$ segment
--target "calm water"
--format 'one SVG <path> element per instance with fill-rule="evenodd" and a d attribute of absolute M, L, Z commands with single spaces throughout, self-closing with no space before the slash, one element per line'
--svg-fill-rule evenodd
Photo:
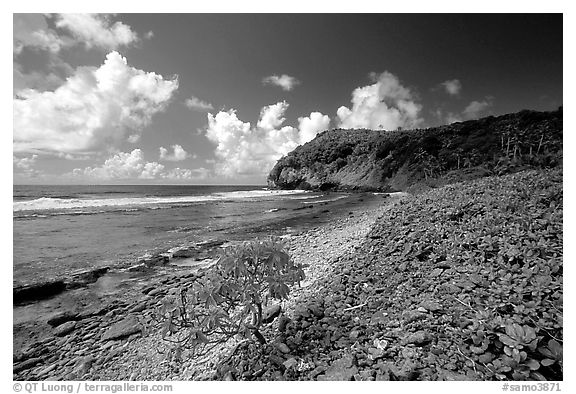
<path fill-rule="evenodd" d="M 258 186 L 168 186 L 162 185 L 144 186 L 13 186 L 14 283 L 26 283 L 63 275 L 87 267 L 123 265 L 133 262 L 146 253 L 161 252 L 182 244 L 210 239 L 245 239 L 330 220 L 330 215 L 337 211 L 345 211 L 358 202 L 359 196 L 342 193 L 308 193 L 301 191 L 271 191 Z M 375 200 L 377 196 L 367 195 L 361 199 Z"/>

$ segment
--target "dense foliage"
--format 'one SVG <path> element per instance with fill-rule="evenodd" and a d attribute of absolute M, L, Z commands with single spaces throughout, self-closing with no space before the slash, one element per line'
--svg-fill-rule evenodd
<path fill-rule="evenodd" d="M 362 247 L 338 260 L 333 272 L 327 273 L 314 300 L 303 300 L 280 339 L 290 347 L 289 357 L 279 353 L 253 355 L 257 350 L 251 348 L 230 362 L 228 368 L 244 379 L 257 378 L 253 371 L 267 371 L 257 379 L 436 380 L 563 380 L 563 211 L 562 170 L 555 169 L 523 172 L 450 185 L 407 198 L 394 206 L 382 216 Z"/>
<path fill-rule="evenodd" d="M 531 167 L 554 167 L 562 161 L 562 108 L 553 112 L 522 111 L 518 113 L 463 122 L 427 129 L 390 131 L 356 130 L 335 129 L 321 133 L 312 141 L 297 148 L 279 161 L 268 176 L 270 186 L 282 188 L 347 188 L 386 189 L 390 186 L 403 189 L 422 180 L 440 177 L 450 172 L 479 167 L 484 168 L 483 175 L 508 173 Z M 451 174 L 452 180 L 458 180 L 456 174 Z M 401 181 L 391 181 L 401 176 Z"/>
<path fill-rule="evenodd" d="M 204 354 L 214 347 L 235 337 L 249 338 L 254 337 L 262 344 L 266 342 L 259 329 L 265 321 L 263 312 L 269 301 L 286 299 L 291 290 L 289 286 L 304 279 L 304 272 L 302 266 L 294 264 L 280 242 L 274 239 L 248 241 L 240 245 L 226 248 L 214 266 L 203 272 L 188 285 L 182 288 L 179 297 L 166 298 L 157 312 L 157 318 L 163 322 L 162 336 L 165 340 L 174 344 L 173 349 L 179 359 L 183 349 L 191 350 L 194 355 Z"/>

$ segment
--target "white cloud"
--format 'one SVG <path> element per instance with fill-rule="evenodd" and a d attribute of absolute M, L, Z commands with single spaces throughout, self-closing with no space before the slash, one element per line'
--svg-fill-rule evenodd
<path fill-rule="evenodd" d="M 24 47 L 27 47 L 49 51 L 53 53 L 59 52 L 61 48 L 72 43 L 70 39 L 60 37 L 57 32 L 49 28 L 47 23 L 46 18 L 43 14 L 13 14 L 13 51 L 17 54 L 21 53 Z"/>
<path fill-rule="evenodd" d="M 375 84 L 357 88 L 352 93 L 352 110 L 342 105 L 336 113 L 340 121 L 339 126 L 343 128 L 361 128 L 394 130 L 399 127 L 406 128 L 415 128 L 424 121 L 418 116 L 423 106 L 417 103 L 413 93 L 407 88 L 401 85 L 400 80 L 394 75 L 386 71 L 379 75 L 371 74 Z"/>
<path fill-rule="evenodd" d="M 92 181 L 135 180 L 138 179 L 157 180 L 161 179 L 176 180 L 186 180 L 203 179 L 207 178 L 210 172 L 206 168 L 192 169 L 184 169 L 178 168 L 168 169 L 163 165 L 157 162 L 149 162 L 145 160 L 143 153 L 140 149 L 135 149 L 131 152 L 119 152 L 107 159 L 102 166 L 81 168 L 76 168 L 68 175 L 77 180 Z"/>
<path fill-rule="evenodd" d="M 257 125 L 257 127 L 267 131 L 272 131 L 279 127 L 286 120 L 283 116 L 284 112 L 288 109 L 289 104 L 286 101 L 281 102 L 263 107 L 260 112 L 260 116 Z"/>
<path fill-rule="evenodd" d="M 152 31 L 147 31 L 149 32 L 145 33 L 144 38 L 147 39 L 152 39 L 154 36 L 154 32 Z"/>
<path fill-rule="evenodd" d="M 128 136 L 127 140 L 128 142 L 134 144 L 141 140 L 141 135 L 137 134 L 132 134 Z"/>
<path fill-rule="evenodd" d="M 122 46 L 127 46 L 138 42 L 138 35 L 127 25 L 119 21 L 112 22 L 111 17 L 105 14 L 14 14 L 13 21 L 14 43 L 14 53 L 19 54 L 26 47 L 48 51 L 52 53 L 58 53 L 61 49 L 81 44 L 88 48 L 97 47 L 109 50 L 117 49 Z M 54 20 L 55 26 L 62 30 L 58 32 L 48 26 L 48 19 Z M 144 37 L 149 38 L 153 37 L 153 32 L 148 32 Z"/>
<path fill-rule="evenodd" d="M 323 114 L 319 112 L 312 112 L 309 117 L 302 117 L 298 118 L 300 134 L 300 143 L 303 144 L 310 141 L 314 139 L 319 132 L 327 130 L 329 128 L 330 120 L 328 116 Z"/>
<path fill-rule="evenodd" d="M 30 170 L 35 164 L 39 156 L 35 154 L 30 157 L 17 158 L 16 156 L 13 156 L 13 163 L 15 167 L 15 168 L 23 170 Z"/>
<path fill-rule="evenodd" d="M 117 49 L 121 46 L 126 46 L 138 41 L 138 36 L 129 26 L 119 21 L 112 23 L 109 16 L 104 14 L 58 14 L 56 17 L 56 27 L 67 29 L 77 41 L 83 43 L 87 48 L 98 47 L 109 50 Z"/>
<path fill-rule="evenodd" d="M 466 120 L 470 120 L 477 119 L 487 114 L 487 111 L 492 107 L 492 103 L 493 97 L 487 96 L 484 100 L 478 101 L 475 100 L 468 104 L 462 112 L 450 112 L 444 113 L 444 111 L 439 108 L 435 110 L 434 115 L 444 124 L 449 124 L 457 122 L 461 122 Z"/>
<path fill-rule="evenodd" d="M 192 170 L 190 169 L 185 169 L 175 168 L 166 172 L 163 176 L 164 179 L 175 180 L 194 180 L 207 179 L 210 173 L 209 169 L 201 168 Z"/>
<path fill-rule="evenodd" d="M 452 79 L 454 80 L 448 80 L 441 83 L 440 86 L 444 89 L 446 93 L 452 96 L 457 96 L 460 92 L 462 88 L 462 86 L 461 82 L 457 79 Z"/>
<path fill-rule="evenodd" d="M 104 64 L 98 68 L 92 67 L 78 67 L 65 83 L 54 91 L 41 92 L 31 89 L 26 89 L 19 92 L 19 97 L 15 98 L 13 103 L 14 131 L 14 152 L 45 152 L 86 153 L 117 146 L 124 140 L 127 133 L 134 134 L 150 123 L 153 115 L 164 109 L 178 86 L 178 79 L 167 80 L 153 72 L 147 72 L 128 66 L 126 59 L 116 52 L 111 52 L 106 57 Z"/>
<path fill-rule="evenodd" d="M 77 168 L 73 170 L 73 175 L 78 176 L 103 180 L 118 179 L 150 179 L 162 172 L 164 166 L 156 162 L 145 162 L 141 149 L 134 149 L 131 153 L 121 152 L 118 153 L 106 160 L 102 166 L 98 167 L 87 167 L 83 169 Z"/>
<path fill-rule="evenodd" d="M 484 115 L 488 109 L 492 106 L 492 101 L 488 98 L 481 101 L 473 101 L 463 110 L 463 114 L 464 118 L 468 120 L 473 119 L 477 119 Z"/>
<path fill-rule="evenodd" d="M 190 109 L 200 111 L 206 111 L 213 110 L 214 108 L 212 104 L 208 102 L 202 100 L 194 96 L 191 96 L 191 97 L 185 100 L 185 105 Z"/>
<path fill-rule="evenodd" d="M 273 75 L 263 78 L 262 83 L 265 85 L 273 85 L 281 87 L 284 91 L 288 91 L 292 90 L 295 86 L 300 84 L 300 81 L 294 77 L 284 74 L 280 75 L 282 76 Z"/>
<path fill-rule="evenodd" d="M 55 89 L 63 84 L 64 80 L 59 76 L 54 73 L 47 73 L 45 74 L 35 71 L 24 73 L 21 66 L 15 62 L 13 64 L 13 92 L 16 94 L 25 89 L 35 89 L 40 91 L 51 90 Z"/>
<path fill-rule="evenodd" d="M 29 157 L 20 157 L 13 156 L 13 170 L 15 178 L 23 179 L 27 179 L 37 177 L 43 173 L 41 171 L 34 169 L 39 155 L 35 155 L 35 154 Z"/>
<path fill-rule="evenodd" d="M 208 114 L 208 127 L 206 133 L 207 138 L 217 145 L 216 150 L 217 161 L 215 167 L 217 173 L 229 177 L 240 175 L 265 175 L 273 166 L 279 158 L 285 155 L 301 144 L 311 139 L 320 129 L 329 124 L 329 118 L 317 112 L 313 113 L 307 118 L 299 118 L 300 130 L 291 126 L 282 126 L 285 120 L 284 114 L 288 107 L 286 101 L 263 107 L 255 128 L 248 122 L 244 122 L 237 118 L 236 110 L 221 111 L 215 115 Z"/>
<path fill-rule="evenodd" d="M 177 145 L 172 145 L 173 153 L 169 153 L 168 149 L 161 147 L 159 148 L 160 154 L 160 158 L 161 160 L 172 161 L 180 161 L 184 160 L 190 156 L 182 147 L 181 145 L 175 144 Z"/>

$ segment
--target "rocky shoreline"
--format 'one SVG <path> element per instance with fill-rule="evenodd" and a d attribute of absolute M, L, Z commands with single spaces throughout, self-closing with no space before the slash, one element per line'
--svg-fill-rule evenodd
<path fill-rule="evenodd" d="M 322 276 L 304 297 L 298 297 L 289 309 L 288 322 L 271 326 L 266 333 L 273 340 L 265 347 L 248 344 L 219 368 L 216 379 L 251 380 L 562 380 L 563 301 L 562 238 L 562 170 L 531 171 L 448 186 L 404 199 L 385 211 L 363 241 L 358 244 L 353 253 L 347 253 L 328 265 Z"/>
<path fill-rule="evenodd" d="M 177 294 L 181 286 L 202 275 L 202 271 L 210 264 L 210 256 L 223 242 L 214 242 L 200 247 L 180 248 L 165 256 L 149 256 L 147 260 L 125 269 L 134 272 L 149 270 L 152 266 L 165 264 L 164 258 L 180 262 L 205 257 L 204 264 L 195 263 L 193 267 L 183 266 L 179 269 L 161 273 L 148 280 L 149 285 L 137 288 L 137 292 L 103 304 L 97 304 L 81 310 L 74 309 L 55 313 L 39 324 L 36 331 L 43 334 L 21 342 L 21 346 L 15 347 L 14 358 L 14 380 L 170 380 L 209 379 L 215 376 L 215 363 L 202 360 L 195 364 L 190 360 L 181 363 L 170 359 L 166 354 L 169 347 L 160 337 L 159 323 L 154 319 L 154 309 L 162 304 L 163 299 Z M 292 257 L 298 261 L 305 261 L 309 266 L 302 289 L 294 289 L 293 298 L 304 297 L 314 291 L 314 283 L 322 277 L 334 260 L 358 247 L 372 227 L 380 212 L 360 207 L 351 208 L 348 217 L 299 233 L 289 233 L 282 236 Z M 230 343 L 219 350 L 223 356 L 234 345 Z M 290 302 L 282 306 L 288 312 L 292 307 Z M 390 201 L 386 201 L 379 210 L 387 207 Z M 401 199 L 401 195 L 396 195 L 391 200 Z"/>
<path fill-rule="evenodd" d="M 563 299 L 562 210 L 562 169 L 554 169 L 497 176 L 430 190 L 419 195 L 398 195 L 376 209 L 352 211 L 349 216 L 304 232 L 284 235 L 288 251 L 296 262 L 307 264 L 305 281 L 281 304 L 282 314 L 261 331 L 269 342 L 263 347 L 251 342 L 228 343 L 202 359 L 193 359 L 183 353 L 181 362 L 170 357 L 170 346 L 162 340 L 153 310 L 167 297 L 176 296 L 180 287 L 203 273 L 187 270 L 158 277 L 155 283 L 140 290 L 138 299 L 117 301 L 102 308 L 88 309 L 79 314 L 54 316 L 51 333 L 14 355 L 14 380 L 423 380 L 562 380 Z M 524 347 L 523 353 L 511 353 L 509 346 Z"/>

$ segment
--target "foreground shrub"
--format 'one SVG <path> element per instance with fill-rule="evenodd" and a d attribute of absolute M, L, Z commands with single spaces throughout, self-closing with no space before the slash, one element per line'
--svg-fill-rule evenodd
<path fill-rule="evenodd" d="M 201 276 L 196 278 L 189 286 L 182 289 L 178 298 L 166 300 L 156 313 L 162 322 L 162 338 L 173 345 L 178 359 L 184 349 L 190 350 L 193 355 L 202 355 L 213 348 L 234 338 L 255 339 L 262 345 L 267 341 L 259 330 L 264 322 L 263 312 L 272 300 L 285 300 L 290 292 L 290 286 L 304 279 L 303 266 L 294 264 L 281 242 L 274 239 L 247 242 L 238 246 L 226 248 L 216 263 Z"/>

